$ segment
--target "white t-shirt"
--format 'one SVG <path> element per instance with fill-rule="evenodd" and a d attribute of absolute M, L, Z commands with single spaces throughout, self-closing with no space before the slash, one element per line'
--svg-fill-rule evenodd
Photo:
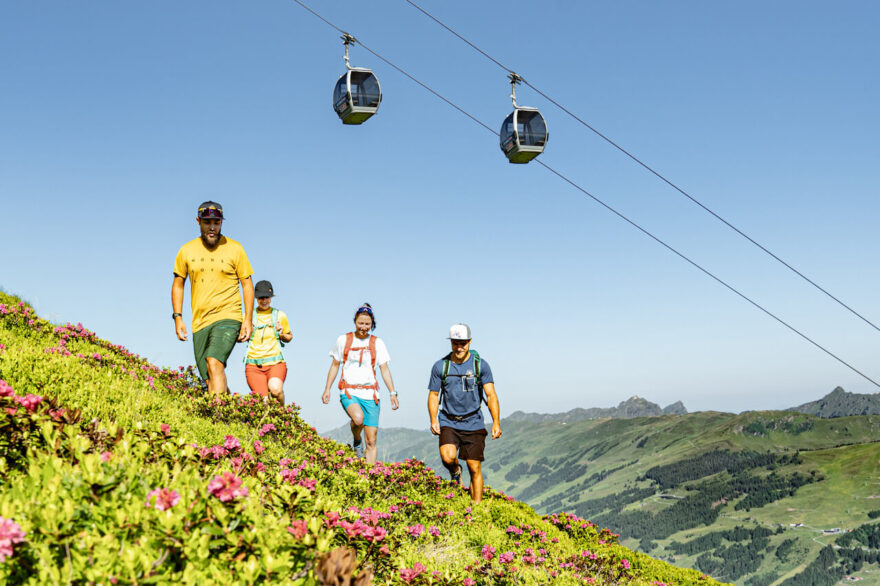
<path fill-rule="evenodd" d="M 348 355 L 348 359 L 341 367 L 341 375 L 348 384 L 361 385 L 372 385 L 378 380 L 372 368 L 372 359 L 369 348 L 369 339 L 360 340 L 355 335 Z M 376 367 L 380 366 L 391 360 L 383 339 L 376 337 Z M 329 354 L 335 361 L 342 362 L 346 340 L 346 333 L 339 336 Z M 351 388 L 347 390 L 351 396 L 363 399 L 373 399 L 373 389 Z M 362 353 L 360 348 L 364 348 Z"/>

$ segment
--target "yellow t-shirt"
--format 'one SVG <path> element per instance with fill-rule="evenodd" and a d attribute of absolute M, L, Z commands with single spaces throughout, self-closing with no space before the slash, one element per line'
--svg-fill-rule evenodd
<path fill-rule="evenodd" d="M 180 248 L 175 261 L 174 274 L 185 279 L 189 277 L 191 283 L 192 319 L 192 328 L 195 332 L 218 321 L 226 319 L 242 320 L 242 307 L 238 281 L 252 276 L 253 271 L 241 244 L 222 235 L 218 245 L 214 250 L 208 250 L 199 237 L 185 244 Z"/>
<path fill-rule="evenodd" d="M 254 329 L 248 349 L 247 359 L 260 360 L 263 367 L 284 361 L 280 358 L 273 360 L 265 360 L 279 356 L 282 350 L 278 340 L 272 330 L 272 308 L 265 311 L 257 309 Z M 282 326 L 282 334 L 289 334 L 291 331 L 288 318 L 283 311 L 278 310 L 276 323 Z"/>

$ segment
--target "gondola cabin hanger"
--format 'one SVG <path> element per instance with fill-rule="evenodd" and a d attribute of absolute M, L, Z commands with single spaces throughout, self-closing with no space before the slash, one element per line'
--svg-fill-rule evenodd
<path fill-rule="evenodd" d="M 345 48 L 344 58 L 347 70 L 337 81 L 333 94 L 333 107 L 337 114 L 344 124 L 361 124 L 375 114 L 382 99 L 381 88 L 377 78 L 370 69 L 351 67 L 349 60 L 349 45 L 355 44 L 355 38 L 346 33 L 342 37 Z"/>
<path fill-rule="evenodd" d="M 528 162 L 542 153 L 548 139 L 548 131 L 546 121 L 537 109 L 517 105 L 515 93 L 516 84 L 521 83 L 523 78 L 512 72 L 510 76 L 512 92 L 510 96 L 512 100 L 514 109 L 503 122 L 500 134 L 500 146 L 510 163 L 521 164 Z"/>

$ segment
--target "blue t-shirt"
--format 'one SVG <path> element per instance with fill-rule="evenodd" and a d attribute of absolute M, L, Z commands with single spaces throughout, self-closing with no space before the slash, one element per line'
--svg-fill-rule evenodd
<path fill-rule="evenodd" d="M 471 431 L 485 429 L 485 425 L 481 409 L 482 393 L 477 387 L 473 357 L 472 353 L 464 363 L 458 364 L 450 360 L 449 369 L 446 380 L 446 387 L 441 394 L 441 403 L 438 418 L 441 427 L 446 426 L 465 431 Z M 442 359 L 433 364 L 428 389 L 434 392 L 441 392 L 441 388 L 444 360 Z M 492 372 L 487 360 L 481 359 L 481 380 L 483 384 L 494 383 Z M 474 413 L 462 421 L 454 421 L 448 418 L 444 412 L 457 416 L 461 416 Z"/>

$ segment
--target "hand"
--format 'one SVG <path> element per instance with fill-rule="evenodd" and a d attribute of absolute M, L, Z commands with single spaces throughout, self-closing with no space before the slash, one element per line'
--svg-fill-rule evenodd
<path fill-rule="evenodd" d="M 178 317 L 175 320 L 175 328 L 177 337 L 181 341 L 187 341 L 187 329 L 184 322 L 182 318 Z"/>
<path fill-rule="evenodd" d="M 492 429 L 491 431 L 492 439 L 497 439 L 501 437 L 502 433 L 500 425 L 498 422 L 493 422 Z"/>
<path fill-rule="evenodd" d="M 275 327 L 276 329 L 279 333 L 283 333 L 283 326 L 281 323 L 277 323 Z"/>
<path fill-rule="evenodd" d="M 239 336 L 238 337 L 238 342 L 242 342 L 247 341 L 250 339 L 253 329 L 253 325 L 250 319 L 245 319 L 242 323 Z"/>
<path fill-rule="evenodd" d="M 438 420 L 432 420 L 431 423 L 431 432 L 435 435 L 439 435 L 440 433 L 440 425 Z"/>
<path fill-rule="evenodd" d="M 328 389 L 323 392 L 321 399 L 324 404 L 329 404 L 331 394 L 329 389 Z"/>
<path fill-rule="evenodd" d="M 397 394 L 393 394 L 392 396 L 391 394 L 391 400 L 392 410 L 397 410 L 399 407 L 399 403 Z"/>

